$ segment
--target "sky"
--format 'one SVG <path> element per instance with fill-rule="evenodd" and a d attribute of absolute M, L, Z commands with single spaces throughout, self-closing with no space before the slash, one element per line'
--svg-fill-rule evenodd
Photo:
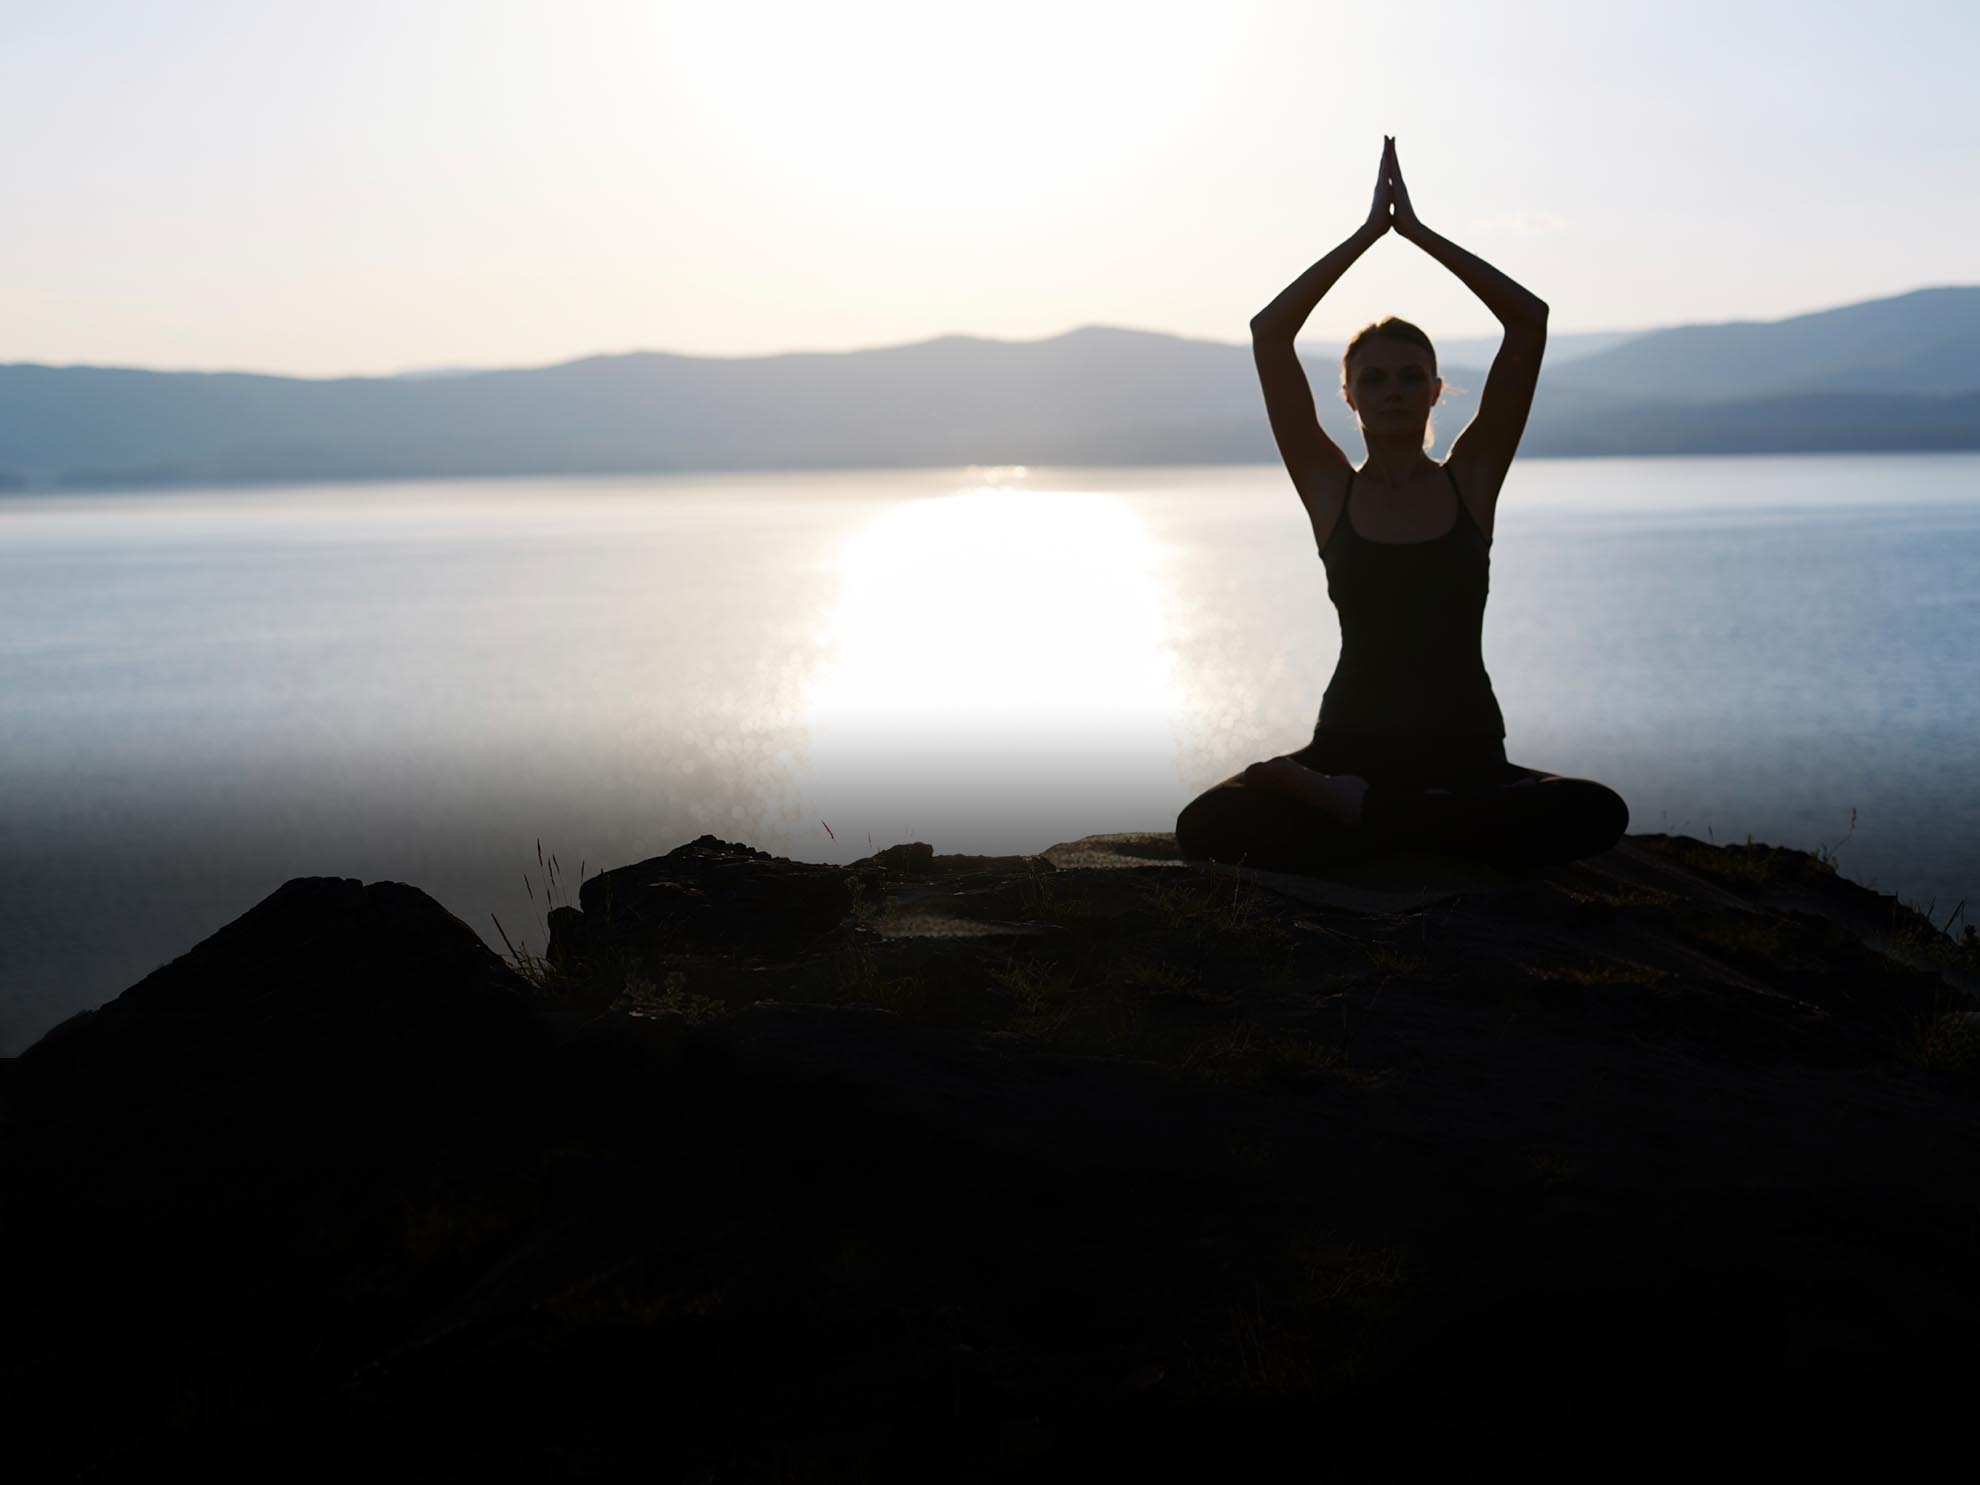
<path fill-rule="evenodd" d="M 1933 285 L 1980 282 L 1980 144 L 1970 72 L 1980 47 L 1980 9 L 1965 2 L 1417 0 L 1405 5 L 1142 0 L 838 1 L 670 0 L 252 0 L 0 0 L 0 202 L 0 360 L 327 375 L 530 364 L 636 349 L 719 355 L 850 349 L 956 334 L 1028 340 L 1098 323 L 1241 343 L 1250 316 L 1365 219 L 1385 133 L 1391 134 L 1420 219 L 1547 299 L 1555 332 L 1781 317 Z M 1492 333 L 1491 314 L 1437 263 L 1393 234 L 1365 254 L 1314 312 L 1304 339 L 1324 346 L 1383 313 L 1404 314 L 1440 339 Z"/>

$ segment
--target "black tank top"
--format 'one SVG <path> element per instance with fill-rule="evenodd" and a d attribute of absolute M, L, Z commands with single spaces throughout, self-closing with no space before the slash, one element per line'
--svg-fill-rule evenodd
<path fill-rule="evenodd" d="M 1453 527 L 1440 538 L 1406 543 L 1371 542 L 1356 533 L 1349 511 L 1354 479 L 1351 472 L 1342 510 L 1321 554 L 1331 599 L 1338 611 L 1342 640 L 1338 665 L 1323 698 L 1315 730 L 1421 737 L 1505 737 L 1504 721 L 1482 661 L 1481 628 L 1489 587 L 1489 540 L 1470 516 L 1447 466 L 1458 509 Z"/>

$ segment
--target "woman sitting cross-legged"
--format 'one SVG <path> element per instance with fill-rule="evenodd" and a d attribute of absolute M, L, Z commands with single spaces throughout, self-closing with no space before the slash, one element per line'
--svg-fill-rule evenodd
<path fill-rule="evenodd" d="M 1627 829 L 1628 807 L 1615 791 L 1595 781 L 1547 774 L 1506 761 L 1503 720 L 1482 662 L 1481 637 L 1495 504 L 1526 422 L 1546 338 L 1547 306 L 1497 270 L 1423 226 L 1415 216 L 1389 139 L 1369 218 L 1357 232 L 1303 274 L 1252 322 L 1254 352 L 1274 436 L 1310 521 L 1342 629 L 1341 653 L 1310 744 L 1215 785 L 1184 808 L 1175 827 L 1184 856 L 1290 871 L 1318 871 L 1395 847 L 1522 865 L 1558 864 L 1608 850 Z M 1356 414 L 1369 454 L 1358 471 L 1319 426 L 1293 338 L 1326 291 L 1364 251 L 1391 228 L 1448 267 L 1490 308 L 1506 330 L 1476 413 L 1441 466 L 1428 456 L 1427 421 L 1442 389 L 1430 340 L 1412 324 L 1390 317 L 1358 332 L 1343 357 L 1343 396 Z"/>

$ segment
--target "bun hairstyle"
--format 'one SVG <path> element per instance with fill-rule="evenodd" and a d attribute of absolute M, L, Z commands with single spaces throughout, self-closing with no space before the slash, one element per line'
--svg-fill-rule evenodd
<path fill-rule="evenodd" d="M 1349 383 L 1349 365 L 1356 352 L 1372 339 L 1381 338 L 1400 340 L 1418 347 L 1429 354 L 1431 375 L 1437 375 L 1436 351 L 1428 335 L 1417 325 L 1395 316 L 1387 316 L 1378 321 L 1369 323 L 1355 333 L 1346 346 L 1341 362 L 1341 386 L 1344 392 Z M 1431 448 L 1435 440 L 1434 413 L 1426 421 L 1424 449 Z M 1458 390 L 1446 384 L 1441 391 L 1446 395 Z"/>

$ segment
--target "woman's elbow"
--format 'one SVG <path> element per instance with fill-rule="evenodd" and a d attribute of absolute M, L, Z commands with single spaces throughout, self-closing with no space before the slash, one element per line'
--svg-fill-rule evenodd
<path fill-rule="evenodd" d="M 1543 301 L 1534 298 L 1530 303 L 1523 302 L 1515 307 L 1511 307 L 1501 314 L 1501 323 L 1509 330 L 1516 329 L 1527 333 L 1544 335 L 1547 329 L 1548 305 Z"/>

